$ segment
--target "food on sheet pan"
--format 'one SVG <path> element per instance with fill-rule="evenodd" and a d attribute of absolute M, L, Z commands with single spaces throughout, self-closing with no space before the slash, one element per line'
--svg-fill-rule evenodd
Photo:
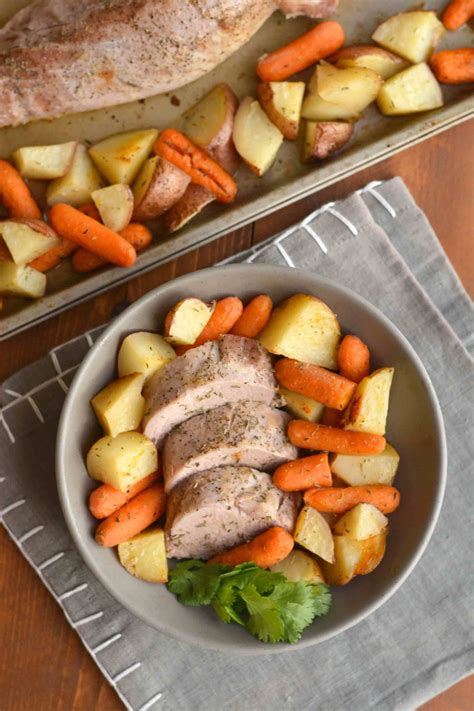
<path fill-rule="evenodd" d="M 369 347 L 354 334 L 343 335 L 337 317 L 328 304 L 313 295 L 295 294 L 275 306 L 267 295 L 259 294 L 245 303 L 233 295 L 209 303 L 188 294 L 171 307 L 165 318 L 162 332 L 137 332 L 125 336 L 118 353 L 119 378 L 106 385 L 90 402 L 105 435 L 90 447 L 86 461 L 88 475 L 101 483 L 89 494 L 89 511 L 99 522 L 95 535 L 98 545 L 118 548 L 119 561 L 131 575 L 148 582 L 165 583 L 184 605 L 211 605 L 223 622 L 238 622 L 263 642 L 297 642 L 308 623 L 329 610 L 331 600 L 327 585 L 346 585 L 356 576 L 369 574 L 381 563 L 386 549 L 390 515 L 400 504 L 400 493 L 393 485 L 401 457 L 385 439 L 393 367 L 371 368 Z M 257 625 L 255 617 L 270 605 L 277 621 L 271 629 L 264 616 Z"/>

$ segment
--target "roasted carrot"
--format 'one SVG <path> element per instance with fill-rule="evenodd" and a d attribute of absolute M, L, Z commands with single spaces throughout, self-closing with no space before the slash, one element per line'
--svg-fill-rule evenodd
<path fill-rule="evenodd" d="M 449 84 L 461 84 L 474 82 L 474 48 L 462 48 L 453 50 L 444 50 L 433 55 L 430 60 L 430 65 L 435 75 L 439 82 Z"/>
<path fill-rule="evenodd" d="M 444 25 L 448 30 L 455 31 L 470 20 L 474 15 L 474 0 L 452 0 L 443 12 L 442 19 Z"/>
<path fill-rule="evenodd" d="M 178 346 L 175 349 L 179 356 L 191 348 L 201 345 L 210 340 L 215 340 L 222 335 L 229 333 L 242 314 L 243 310 L 243 305 L 240 299 L 236 297 L 226 297 L 216 302 L 214 310 L 208 322 L 194 344 L 190 345 Z"/>
<path fill-rule="evenodd" d="M 399 506 L 400 500 L 400 493 L 396 488 L 386 485 L 375 485 L 371 486 L 357 486 L 337 488 L 315 488 L 307 490 L 304 495 L 304 499 L 305 503 L 319 511 L 328 513 L 341 514 L 349 510 L 360 503 L 367 503 L 375 506 L 384 513 L 391 513 Z"/>
<path fill-rule="evenodd" d="M 207 562 L 233 566 L 231 567 L 247 562 L 253 562 L 257 565 L 263 568 L 268 568 L 282 560 L 288 556 L 294 546 L 294 541 L 292 536 L 284 529 L 280 527 L 272 527 L 249 542 L 238 546 L 228 552 L 214 556 Z"/>
<path fill-rule="evenodd" d="M 323 413 L 320 424 L 326 425 L 332 427 L 338 427 L 341 425 L 343 414 L 341 411 L 331 408 L 325 407 Z"/>
<path fill-rule="evenodd" d="M 370 353 L 368 348 L 364 342 L 356 336 L 352 335 L 348 335 L 343 338 L 338 351 L 338 357 L 339 371 L 340 375 L 356 383 L 358 383 L 370 373 Z"/>
<path fill-rule="evenodd" d="M 152 235 L 149 229 L 143 225 L 138 223 L 131 223 L 121 231 L 120 235 L 130 243 L 135 249 L 137 253 L 141 252 L 152 240 Z M 79 273 L 87 273 L 95 270 L 108 263 L 96 255 L 85 249 L 79 247 L 73 257 L 72 262 L 74 270 Z"/>
<path fill-rule="evenodd" d="M 77 244 L 68 240 L 63 238 L 61 244 L 58 245 L 29 263 L 29 266 L 41 272 L 46 272 L 56 266 L 65 258 L 72 254 L 76 250 L 78 249 Z"/>
<path fill-rule="evenodd" d="M 242 314 L 231 330 L 232 334 L 244 337 L 252 338 L 256 338 L 266 325 L 270 317 L 273 305 L 270 297 L 266 295 L 262 294 L 251 300 L 244 309 Z"/>
<path fill-rule="evenodd" d="M 237 185 L 231 176 L 214 160 L 203 150 L 194 144 L 182 133 L 174 129 L 166 129 L 159 136 L 154 146 L 154 152 L 179 168 L 189 175 L 194 183 L 210 190 L 219 202 L 229 203 L 233 201 L 237 193 Z"/>
<path fill-rule="evenodd" d="M 166 497 L 162 484 L 154 484 L 137 495 L 115 512 L 102 521 L 97 527 L 95 537 L 98 544 L 108 548 L 128 540 L 142 531 L 154 522 L 163 514 L 166 504 Z"/>
<path fill-rule="evenodd" d="M 0 160 L 0 201 L 4 206 L 8 212 L 11 218 L 27 218 L 42 219 L 42 214 L 26 183 L 20 174 L 11 164 L 4 160 Z"/>
<path fill-rule="evenodd" d="M 98 519 L 104 519 L 112 514 L 142 491 L 146 489 L 154 482 L 158 479 L 158 472 L 154 472 L 140 480 L 129 488 L 126 492 L 122 492 L 107 484 L 102 484 L 92 491 L 89 498 L 89 509 L 92 515 Z"/>
<path fill-rule="evenodd" d="M 345 430 L 300 420 L 291 420 L 288 426 L 288 436 L 292 444 L 303 449 L 319 450 L 351 455 L 374 455 L 379 454 L 384 450 L 386 443 L 385 438 L 381 435 Z"/>
<path fill-rule="evenodd" d="M 328 457 L 327 453 L 322 453 L 288 462 L 278 467 L 273 474 L 273 483 L 279 488 L 284 491 L 303 491 L 312 487 L 321 486 L 332 486 L 332 476 L 328 461 Z"/>
<path fill-rule="evenodd" d="M 76 209 L 66 204 L 58 203 L 52 207 L 50 214 L 50 221 L 52 226 L 61 236 L 74 242 L 103 259 L 122 267 L 129 267 L 133 265 L 136 259 L 136 251 L 123 237 Z"/>
<path fill-rule="evenodd" d="M 99 211 L 94 203 L 87 203 L 77 208 L 77 209 L 84 214 L 99 222 L 103 222 L 102 221 Z"/>
<path fill-rule="evenodd" d="M 316 365 L 301 362 L 284 357 L 275 364 L 275 374 L 279 383 L 288 389 L 309 397 L 329 407 L 342 411 L 348 404 L 356 388 L 356 383 L 328 370 Z"/>
<path fill-rule="evenodd" d="M 315 26 L 310 31 L 299 37 L 289 44 L 261 57 L 257 64 L 256 71 L 260 79 L 265 82 L 281 81 L 305 69 L 323 58 L 327 57 L 341 48 L 345 40 L 344 30 L 338 22 L 332 21 L 325 21 Z"/>

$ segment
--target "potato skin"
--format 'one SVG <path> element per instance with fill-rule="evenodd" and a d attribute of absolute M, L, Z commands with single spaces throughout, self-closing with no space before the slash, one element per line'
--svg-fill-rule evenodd
<path fill-rule="evenodd" d="M 189 176 L 181 170 L 169 162 L 162 158 L 158 158 L 153 175 L 143 198 L 139 204 L 135 206 L 133 214 L 133 220 L 141 222 L 157 218 L 165 212 L 183 196 L 190 182 Z"/>
<path fill-rule="evenodd" d="M 298 119 L 294 120 L 283 114 L 278 108 L 275 102 L 275 96 L 274 89 L 271 82 L 262 82 L 257 87 L 257 95 L 261 105 L 268 117 L 282 133 L 287 140 L 296 140 L 298 134 L 299 128 L 301 108 L 303 98 L 304 84 L 299 96 L 288 97 L 288 94 L 285 98 L 286 107 L 290 106 L 297 111 Z M 283 84 L 293 86 L 297 84 L 301 85 L 301 82 L 286 82 L 278 83 L 275 84 Z"/>
<path fill-rule="evenodd" d="M 316 122 L 314 128 L 309 125 L 313 122 L 308 122 L 306 130 L 306 137 L 303 152 L 303 162 L 313 162 L 319 160 L 323 160 L 341 150 L 349 141 L 353 133 L 354 127 L 352 123 L 348 122 L 329 122 Z"/>

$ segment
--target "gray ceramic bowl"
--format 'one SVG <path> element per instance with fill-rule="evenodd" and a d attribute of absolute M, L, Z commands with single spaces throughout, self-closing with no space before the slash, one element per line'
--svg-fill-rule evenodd
<path fill-rule="evenodd" d="M 426 371 L 410 344 L 386 317 L 366 301 L 349 290 L 302 270 L 254 265 L 239 265 L 208 269 L 181 277 L 149 293 L 118 317 L 98 340 L 82 364 L 71 387 L 62 412 L 57 442 L 57 479 L 60 497 L 67 525 L 86 563 L 101 582 L 118 601 L 148 624 L 178 639 L 208 647 L 240 654 L 257 654 L 298 649 L 329 639 L 361 621 L 388 599 L 405 580 L 421 556 L 431 536 L 440 510 L 446 478 L 446 443 L 440 407 Z M 92 486 L 84 465 L 87 449 L 101 435 L 89 402 L 91 397 L 115 376 L 116 353 L 123 338 L 132 331 L 161 329 L 165 315 L 171 306 L 185 296 L 197 296 L 207 300 L 231 294 L 247 299 L 261 292 L 268 293 L 276 303 L 295 292 L 306 292 L 320 297 L 337 313 L 344 331 L 357 333 L 370 347 L 374 366 L 390 365 L 395 367 L 388 426 L 388 438 L 402 456 L 396 484 L 401 491 L 401 506 L 391 517 L 391 529 L 386 556 L 373 574 L 355 579 L 348 588 L 333 588 L 333 605 L 329 614 L 308 627 L 298 645 L 264 645 L 236 625 L 223 625 L 210 608 L 183 607 L 164 586 L 143 582 L 131 576 L 121 567 L 115 551 L 101 548 L 93 541 L 94 524 L 85 503 Z"/>

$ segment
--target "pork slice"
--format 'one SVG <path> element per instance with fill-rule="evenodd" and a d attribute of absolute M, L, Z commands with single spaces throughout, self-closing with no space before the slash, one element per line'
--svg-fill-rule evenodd
<path fill-rule="evenodd" d="M 168 502 L 166 527 L 166 550 L 169 557 L 207 559 L 252 538 L 273 526 L 280 526 L 292 533 L 296 522 L 298 496 L 283 492 L 273 485 L 270 475 L 249 467 L 221 466 L 187 478 L 172 489 Z"/>
<path fill-rule="evenodd" d="M 243 400 L 263 402 L 269 405 L 277 401 L 277 387 L 269 354 L 257 341 L 236 336 L 227 335 L 190 350 L 163 367 L 151 378 L 145 389 L 145 416 L 143 422 L 143 430 L 146 436 L 153 440 L 157 446 L 161 446 L 165 437 L 173 428 L 196 414 L 210 410 L 230 402 L 238 402 Z"/>
<path fill-rule="evenodd" d="M 167 492 L 189 476 L 216 467 L 229 464 L 251 467 L 264 471 L 271 471 L 279 465 L 297 457 L 297 449 L 289 443 L 286 433 L 289 415 L 262 403 L 244 401 L 239 403 L 228 404 L 195 416 L 173 429 L 166 438 L 163 450 L 163 470 L 165 482 L 165 488 Z"/>

